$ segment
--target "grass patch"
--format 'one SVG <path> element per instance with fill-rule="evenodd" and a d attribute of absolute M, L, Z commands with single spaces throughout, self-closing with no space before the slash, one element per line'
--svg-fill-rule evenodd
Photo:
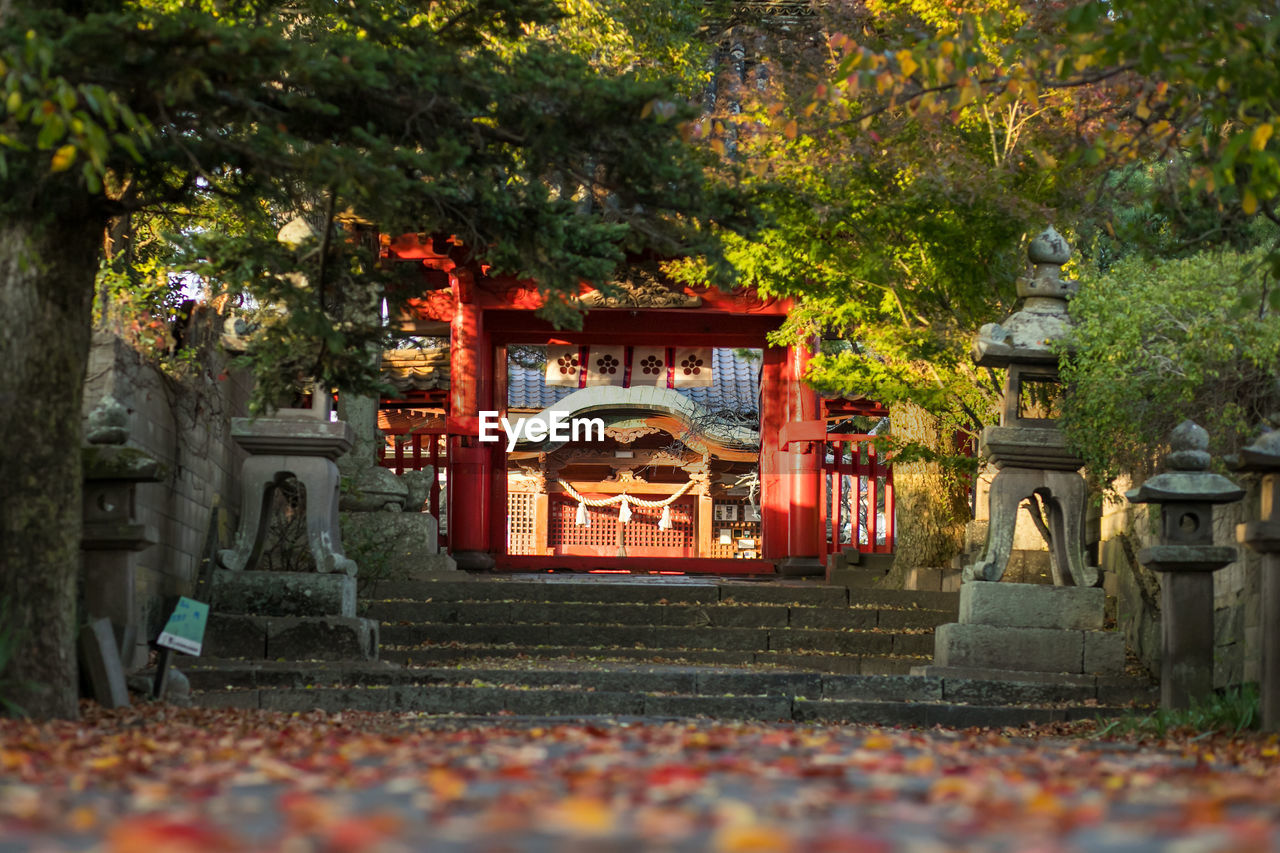
<path fill-rule="evenodd" d="M 1162 738 L 1175 731 L 1226 732 L 1235 735 L 1247 730 L 1257 729 L 1260 723 L 1260 698 L 1256 685 L 1248 684 L 1240 687 L 1233 687 L 1193 702 L 1190 709 L 1175 710 L 1160 708 L 1143 715 L 1133 712 L 1108 721 L 1100 720 L 1094 737 L 1152 736 Z"/>

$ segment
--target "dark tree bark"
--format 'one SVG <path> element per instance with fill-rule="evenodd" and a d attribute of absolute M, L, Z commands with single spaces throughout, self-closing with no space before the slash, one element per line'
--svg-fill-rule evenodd
<path fill-rule="evenodd" d="M 76 581 L 80 563 L 81 507 L 81 401 L 91 333 L 91 309 L 104 223 L 90 209 L 61 211 L 56 215 L 0 218 L 0 432 L 6 445 L 0 452 L 0 630 L 18 638 L 16 654 L 0 664 L 0 690 L 8 700 L 36 718 L 77 716 L 78 688 L 76 656 Z"/>

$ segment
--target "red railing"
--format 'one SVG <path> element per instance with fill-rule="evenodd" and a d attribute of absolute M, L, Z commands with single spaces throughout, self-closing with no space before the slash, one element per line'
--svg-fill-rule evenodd
<path fill-rule="evenodd" d="M 434 474 L 431 480 L 428 499 L 429 510 L 439 523 L 439 537 L 442 550 L 447 544 L 447 520 L 440 515 L 441 490 L 440 475 L 447 472 L 447 441 L 443 429 L 417 431 L 410 433 L 387 433 L 387 440 L 378 446 L 379 463 L 399 475 L 409 470 L 422 470 L 428 466 L 432 466 Z"/>
<path fill-rule="evenodd" d="M 896 530 L 892 468 L 890 462 L 879 455 L 872 435 L 827 433 L 822 449 L 822 506 L 826 553 L 834 553 L 846 548 L 854 548 L 863 553 L 890 553 L 894 551 Z"/>

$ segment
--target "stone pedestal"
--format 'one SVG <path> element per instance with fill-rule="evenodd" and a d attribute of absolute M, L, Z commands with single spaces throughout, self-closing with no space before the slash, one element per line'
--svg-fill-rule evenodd
<path fill-rule="evenodd" d="M 970 581 L 960 586 L 960 622 L 942 625 L 936 631 L 934 664 L 919 669 L 921 675 L 971 677 L 980 669 L 984 678 L 1014 680 L 1030 675 L 1121 676 L 1124 669 L 1124 643 L 1122 634 L 1102 630 L 1105 593 L 1098 588 Z"/>
<path fill-rule="evenodd" d="M 357 596 L 356 578 L 340 574 L 316 574 L 297 572 L 263 572 L 259 571 L 237 572 L 218 570 L 213 575 L 212 593 L 218 612 L 233 614 L 268 613 L 281 616 L 355 616 Z"/>
<path fill-rule="evenodd" d="M 306 522 L 308 543 L 318 571 L 356 575 L 358 568 L 344 553 L 338 524 L 339 470 L 334 460 L 347 451 L 353 440 L 352 429 L 344 421 L 330 422 L 322 417 L 326 410 L 318 407 L 314 412 L 282 410 L 275 417 L 254 419 L 238 418 L 232 420 L 232 435 L 235 441 L 251 455 L 244 461 L 241 472 L 241 518 L 234 547 L 219 552 L 218 561 L 225 568 L 233 570 L 253 570 L 258 560 L 269 522 L 268 516 L 274 491 L 289 477 L 295 477 L 306 490 Z"/>
<path fill-rule="evenodd" d="M 221 568 L 213 576 L 212 589 L 213 607 L 206 634 L 203 654 L 211 658 L 229 658 L 305 660 L 376 660 L 379 654 L 379 626 L 376 620 L 356 617 L 356 578 L 347 575 L 294 572 L 229 571 Z"/>

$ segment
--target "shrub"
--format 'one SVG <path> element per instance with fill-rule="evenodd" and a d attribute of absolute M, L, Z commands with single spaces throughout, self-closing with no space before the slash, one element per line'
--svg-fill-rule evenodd
<path fill-rule="evenodd" d="M 1206 252 L 1178 260 L 1153 260 L 1134 256 L 1121 260 L 1105 274 L 1085 281 L 1070 308 L 1075 321 L 1074 352 L 1064 359 L 1062 377 L 1067 386 L 1062 418 L 1069 442 L 1100 480 L 1109 485 L 1122 471 L 1140 476 L 1154 469 L 1171 428 L 1190 417 L 1210 432 L 1213 453 L 1235 452 L 1255 430 L 1262 417 L 1280 402 L 1273 387 L 1280 346 L 1280 294 L 1266 264 L 1264 250 L 1241 253 L 1229 251 Z"/>

